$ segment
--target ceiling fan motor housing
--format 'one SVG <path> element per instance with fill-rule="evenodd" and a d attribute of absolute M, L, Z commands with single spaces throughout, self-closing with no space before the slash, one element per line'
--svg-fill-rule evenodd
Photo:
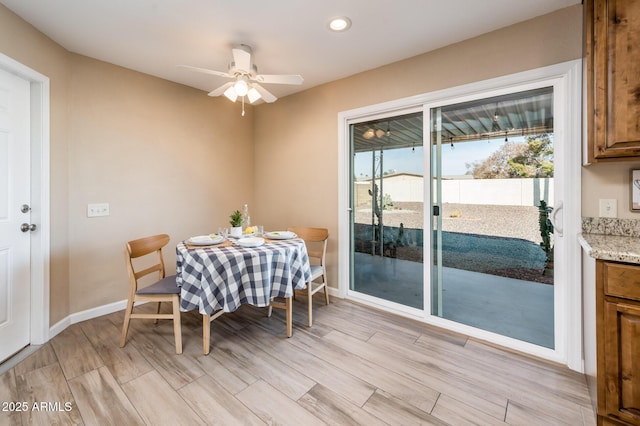
<path fill-rule="evenodd" d="M 252 79 L 256 79 L 257 73 L 257 67 L 255 64 L 251 64 L 251 70 L 243 70 L 239 68 L 237 68 L 235 62 L 231 61 L 228 67 L 228 73 L 236 77 L 243 75 L 245 75 L 251 78 Z"/>

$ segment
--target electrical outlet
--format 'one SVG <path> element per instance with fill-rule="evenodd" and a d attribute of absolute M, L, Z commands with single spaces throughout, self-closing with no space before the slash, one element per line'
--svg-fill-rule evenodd
<path fill-rule="evenodd" d="M 617 216 L 617 199 L 599 199 L 599 217 L 616 218 Z"/>
<path fill-rule="evenodd" d="M 101 203 L 97 204 L 88 204 L 87 211 L 87 217 L 92 217 L 109 216 L 110 212 L 109 211 L 109 204 L 107 203 Z"/>

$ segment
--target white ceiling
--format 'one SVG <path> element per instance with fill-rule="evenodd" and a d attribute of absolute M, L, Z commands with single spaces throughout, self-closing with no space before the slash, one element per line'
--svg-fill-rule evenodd
<path fill-rule="evenodd" d="M 239 43 L 252 45 L 255 63 L 262 74 L 301 74 L 305 80 L 302 86 L 265 85 L 268 90 L 280 97 L 429 51 L 581 2 L 579 0 L 257 0 L 0 0 L 7 7 L 55 41 L 70 51 L 200 89 L 207 92 L 228 81 L 221 77 L 197 73 L 176 67 L 181 64 L 226 71 L 231 58 L 231 47 Z M 326 28 L 329 17 L 347 15 L 353 22 L 351 29 L 343 33 L 332 33 Z"/>

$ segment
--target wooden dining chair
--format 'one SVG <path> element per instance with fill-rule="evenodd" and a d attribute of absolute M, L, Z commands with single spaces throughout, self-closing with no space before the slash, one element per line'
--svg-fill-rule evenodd
<path fill-rule="evenodd" d="M 329 299 L 326 280 L 326 268 L 325 270 L 327 242 L 329 234 L 327 228 L 297 227 L 290 227 L 288 230 L 295 233 L 306 242 L 308 257 L 312 263 L 311 268 L 312 275 L 306 289 L 308 305 L 308 326 L 312 327 L 312 305 L 313 295 L 319 291 L 324 290 L 325 303 L 329 305 Z M 320 282 L 315 280 L 321 279 Z"/>
<path fill-rule="evenodd" d="M 162 252 L 162 248 L 168 244 L 170 238 L 166 233 L 130 241 L 126 244 L 125 259 L 128 271 L 130 284 L 128 301 L 124 319 L 120 347 L 125 347 L 130 320 L 142 318 L 155 319 L 155 323 L 160 319 L 173 319 L 176 353 L 182 354 L 182 344 L 180 310 L 180 289 L 176 284 L 176 275 L 165 276 L 165 267 Z M 155 313 L 133 313 L 135 302 L 157 302 L 157 309 Z M 139 288 L 139 281 L 143 278 L 155 273 L 159 274 L 156 281 L 149 285 Z M 160 314 L 161 302 L 172 302 L 172 314 Z M 148 261 L 137 269 L 133 264 Z M 136 258 L 144 258 L 136 262 Z M 151 266 L 147 265 L 152 262 Z"/>

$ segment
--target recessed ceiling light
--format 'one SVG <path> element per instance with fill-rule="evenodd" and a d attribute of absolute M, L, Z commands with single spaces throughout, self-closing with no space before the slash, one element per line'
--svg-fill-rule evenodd
<path fill-rule="evenodd" d="M 351 20 L 347 17 L 341 16 L 339 17 L 335 17 L 330 20 L 328 25 L 329 29 L 335 32 L 343 32 L 347 30 L 351 27 Z"/>

